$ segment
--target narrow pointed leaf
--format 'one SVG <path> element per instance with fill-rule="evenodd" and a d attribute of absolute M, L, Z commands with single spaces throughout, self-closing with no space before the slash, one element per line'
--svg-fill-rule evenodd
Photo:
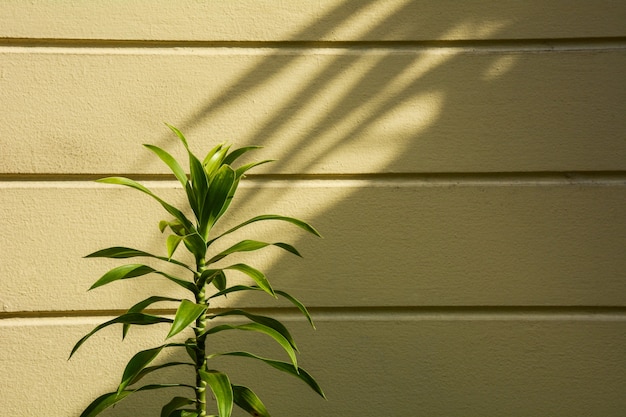
<path fill-rule="evenodd" d="M 209 244 L 220 238 L 237 230 L 243 227 L 252 223 L 260 221 L 273 220 L 284 221 L 292 224 L 302 229 L 319 237 L 321 237 L 318 231 L 313 228 L 312 226 L 305 222 L 296 218 L 278 215 L 261 215 L 250 219 L 230 229 L 208 242 Z"/>
<path fill-rule="evenodd" d="M 220 353 L 207 356 L 210 358 L 217 356 L 233 356 L 246 357 L 259 360 L 281 371 L 296 377 L 304 382 L 323 398 L 327 398 L 326 397 L 322 389 L 317 382 L 305 369 L 301 368 L 295 369 L 291 363 L 261 357 L 248 352 L 238 351 L 234 352 Z"/>
<path fill-rule="evenodd" d="M 207 307 L 206 305 L 199 305 L 187 300 L 183 300 L 179 306 L 170 330 L 166 338 L 169 338 L 179 333 L 192 323 L 206 311 Z"/>
<path fill-rule="evenodd" d="M 142 264 L 129 264 L 116 267 L 107 272 L 90 287 L 90 290 L 94 289 L 112 282 L 118 280 L 139 277 L 156 271 L 152 268 Z"/>
<path fill-rule="evenodd" d="M 168 254 L 168 259 L 171 259 L 175 251 L 182 240 L 183 238 L 180 236 L 174 234 L 170 235 L 169 235 L 166 241 L 166 245 Z"/>
<path fill-rule="evenodd" d="M 196 259 L 200 259 L 204 258 L 206 254 L 207 246 L 205 241 L 198 233 L 194 233 L 183 237 L 183 241 L 188 250 L 193 254 Z"/>
<path fill-rule="evenodd" d="M 244 154 L 250 151 L 263 148 L 260 146 L 250 146 L 246 147 L 238 148 L 227 155 L 223 161 L 223 164 L 226 164 L 231 165 L 240 157 Z"/>
<path fill-rule="evenodd" d="M 181 211 L 163 200 L 144 186 L 130 179 L 123 177 L 109 177 L 97 180 L 97 182 L 127 186 L 138 190 L 150 196 L 156 200 L 172 215 L 181 222 L 186 229 L 190 231 L 194 230 L 193 225 Z"/>
<path fill-rule="evenodd" d="M 242 166 L 238 168 L 237 167 L 236 174 L 237 178 L 239 178 L 243 176 L 247 171 L 257 166 L 271 162 L 274 162 L 274 160 L 263 160 L 261 161 L 253 162 Z"/>
<path fill-rule="evenodd" d="M 227 279 L 226 276 L 223 271 L 220 270 L 214 277 L 212 282 L 215 287 L 220 291 L 226 288 L 227 283 Z"/>
<path fill-rule="evenodd" d="M 158 346 L 160 347 L 144 350 L 139 352 L 132 357 L 128 363 L 123 373 L 122 379 L 118 387 L 118 396 L 130 383 L 148 364 L 154 360 L 159 353 L 163 350 L 164 346 Z"/>
<path fill-rule="evenodd" d="M 297 299 L 286 292 L 281 290 L 276 290 L 275 293 L 285 298 L 298 308 L 307 319 L 312 328 L 315 329 L 315 325 L 307 309 L 304 304 Z"/>
<path fill-rule="evenodd" d="M 205 371 L 203 370 L 198 370 L 203 381 L 207 383 L 213 392 L 216 399 L 219 413 L 218 413 L 220 417 L 230 417 L 232 412 L 233 404 L 233 391 L 228 376 L 218 371 L 212 370 Z"/>
<path fill-rule="evenodd" d="M 235 180 L 235 176 L 234 172 L 230 166 L 224 165 L 216 172 L 212 179 L 209 187 L 209 191 L 204 202 L 202 216 L 203 222 L 206 222 L 206 228 L 203 229 L 206 237 L 213 226 L 217 221 L 227 200 L 234 182 Z"/>
<path fill-rule="evenodd" d="M 298 351 L 295 341 L 290 333 L 286 327 L 279 321 L 275 319 L 270 317 L 253 314 L 243 310 L 238 309 L 234 309 L 213 315 L 212 317 L 222 317 L 234 315 L 240 315 L 246 317 L 251 320 L 255 322 L 271 328 L 281 334 L 290 344 L 294 350 Z"/>
<path fill-rule="evenodd" d="M 95 417 L 103 411 L 119 402 L 131 394 L 142 391 L 175 387 L 185 387 L 194 388 L 183 384 L 150 384 L 134 390 L 128 390 L 121 393 L 113 392 L 102 395 L 92 402 L 83 412 L 79 417 Z"/>
<path fill-rule="evenodd" d="M 187 141 L 182 132 L 175 127 L 167 123 L 165 123 L 167 127 L 175 133 L 179 138 L 187 150 L 189 148 L 188 145 Z"/>
<path fill-rule="evenodd" d="M 175 277 L 171 275 L 154 269 L 148 266 L 141 264 L 130 264 L 128 265 L 124 265 L 114 268 L 109 271 L 93 284 L 90 290 L 117 280 L 134 278 L 148 274 L 153 273 L 160 275 L 195 293 L 197 289 L 193 283 Z"/>
<path fill-rule="evenodd" d="M 172 319 L 139 313 L 127 313 L 101 324 L 97 326 L 90 332 L 78 341 L 73 348 L 70 355 L 70 358 L 86 340 L 98 331 L 110 325 L 121 323 L 121 324 L 142 325 L 150 325 L 158 323 L 173 323 Z"/>
<path fill-rule="evenodd" d="M 129 385 L 132 385 L 136 383 L 148 374 L 161 369 L 174 366 L 192 366 L 190 367 L 196 366 L 192 363 L 188 362 L 169 362 L 149 367 L 146 367 L 142 370 L 130 381 Z"/>
<path fill-rule="evenodd" d="M 157 296 L 151 296 L 140 302 L 134 305 L 128 309 L 127 313 L 140 313 L 147 307 L 152 304 L 165 301 L 179 302 L 182 300 L 174 298 Z M 130 324 L 123 324 L 123 333 L 122 338 L 124 339 L 130 327 Z"/>
<path fill-rule="evenodd" d="M 85 256 L 85 258 L 102 258 L 123 259 L 137 257 L 147 257 L 157 259 L 181 266 L 189 270 L 193 270 L 189 266 L 174 259 L 170 259 L 166 257 L 154 255 L 144 251 L 126 247 L 111 247 L 97 251 Z"/>
<path fill-rule="evenodd" d="M 295 247 L 288 244 L 282 242 L 270 243 L 252 240 L 245 240 L 238 243 L 223 251 L 216 255 L 207 262 L 209 264 L 216 262 L 231 254 L 239 252 L 246 252 L 258 250 L 266 247 L 271 245 L 278 247 L 298 256 L 301 256 Z"/>
<path fill-rule="evenodd" d="M 244 264 L 234 264 L 223 269 L 230 269 L 239 271 L 251 277 L 257 284 L 261 288 L 268 293 L 275 297 L 275 293 L 265 275 L 260 271 L 248 265 Z"/>
<path fill-rule="evenodd" d="M 214 148 L 216 152 L 207 154 L 202 164 L 208 176 L 210 177 L 224 165 L 224 160 L 228 151 L 231 146 L 221 145 L 218 147 Z"/>
<path fill-rule="evenodd" d="M 171 401 L 164 406 L 161 411 L 160 417 L 170 417 L 174 411 L 178 410 L 181 407 L 192 404 L 195 404 L 195 400 L 183 397 L 174 397 Z"/>
<path fill-rule="evenodd" d="M 234 399 L 234 403 L 239 407 L 253 416 L 258 417 L 271 417 L 265 406 L 254 392 L 248 388 L 244 386 L 232 385 Z"/>
<path fill-rule="evenodd" d="M 252 331 L 268 335 L 274 339 L 277 343 L 281 345 L 291 359 L 294 368 L 298 370 L 296 352 L 287 339 L 277 331 L 269 327 L 259 323 L 248 323 L 241 325 L 231 325 L 227 324 L 215 326 L 207 331 L 206 334 L 212 334 L 226 330 L 239 330 Z"/>
<path fill-rule="evenodd" d="M 176 410 L 170 413 L 168 417 L 198 417 L 198 415 L 196 411 L 188 409 L 184 409 L 180 410 Z M 209 415 L 205 417 L 217 417 L 219 416 Z"/>
<path fill-rule="evenodd" d="M 311 326 L 315 329 L 315 326 L 311 316 L 308 311 L 304 304 L 303 304 L 297 299 L 286 292 L 279 290 L 274 290 L 275 294 L 277 294 L 285 298 L 297 307 L 303 314 L 307 319 Z M 225 296 L 230 293 L 234 292 L 245 291 L 263 291 L 260 287 L 254 286 L 237 285 L 235 286 L 223 289 L 209 297 L 209 299 L 215 298 L 221 296 Z"/>
<path fill-rule="evenodd" d="M 174 157 L 164 150 L 154 145 L 144 144 L 144 146 L 156 154 L 162 161 L 166 163 L 172 172 L 185 188 L 187 181 L 187 177 L 185 172 L 178 162 Z"/>

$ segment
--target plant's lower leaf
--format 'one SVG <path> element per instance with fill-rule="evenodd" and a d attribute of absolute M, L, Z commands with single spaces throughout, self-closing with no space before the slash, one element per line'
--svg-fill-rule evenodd
<path fill-rule="evenodd" d="M 163 407 L 161 411 L 160 417 L 169 417 L 173 416 L 175 411 L 186 411 L 184 410 L 179 410 L 179 408 L 183 407 L 188 405 L 195 404 L 195 400 L 184 397 L 175 397 Z"/>
<path fill-rule="evenodd" d="M 119 402 L 131 394 L 142 391 L 175 387 L 183 387 L 194 388 L 190 386 L 182 384 L 154 384 L 150 385 L 147 385 L 137 389 L 124 391 L 121 393 L 113 392 L 102 395 L 94 400 L 83 412 L 79 417 L 95 417 L 103 411 Z"/>
<path fill-rule="evenodd" d="M 291 345 L 296 351 L 298 350 L 295 341 L 286 327 L 279 321 L 275 319 L 270 317 L 253 314 L 243 310 L 238 309 L 234 309 L 213 315 L 212 317 L 221 317 L 233 315 L 239 315 L 244 316 L 251 320 L 255 322 L 271 328 L 280 333 L 284 338 L 288 340 Z"/>
<path fill-rule="evenodd" d="M 249 276 L 256 282 L 259 287 L 272 296 L 276 297 L 274 291 L 271 286 L 265 275 L 260 271 L 248 265 L 244 264 L 234 264 L 223 269 L 230 269 L 239 271 Z"/>
<path fill-rule="evenodd" d="M 322 389 L 317 382 L 307 371 L 302 368 L 295 369 L 291 363 L 261 357 L 248 352 L 238 351 L 233 352 L 220 353 L 209 355 L 208 358 L 219 356 L 233 356 L 246 357 L 259 360 L 281 371 L 294 376 L 304 382 L 319 395 L 324 398 L 326 397 Z"/>
<path fill-rule="evenodd" d="M 196 304 L 188 300 L 184 299 L 179 306 L 170 330 L 166 338 L 169 338 L 179 333 L 192 323 L 206 311 L 207 307 L 206 305 L 202 305 Z"/>
<path fill-rule="evenodd" d="M 110 325 L 119 323 L 133 325 L 150 325 L 160 323 L 173 323 L 172 319 L 139 313 L 127 313 L 101 324 L 97 326 L 90 332 L 78 341 L 73 348 L 70 354 L 70 358 L 86 340 L 98 331 Z"/>
<path fill-rule="evenodd" d="M 215 370 L 199 370 L 202 380 L 206 382 L 212 390 L 217 402 L 218 410 L 219 417 L 230 417 L 232 412 L 233 404 L 233 391 L 228 376 L 225 374 Z"/>
<path fill-rule="evenodd" d="M 291 245 L 282 242 L 270 243 L 252 240 L 244 240 L 219 253 L 207 261 L 207 264 L 211 264 L 219 261 L 225 257 L 231 254 L 241 252 L 246 252 L 258 250 L 266 247 L 271 245 L 278 247 L 298 256 L 301 256 L 297 249 Z"/>
<path fill-rule="evenodd" d="M 156 296 L 151 296 L 132 306 L 126 313 L 138 313 L 142 312 L 145 308 L 154 303 L 167 301 L 174 302 L 179 302 L 182 300 L 168 297 Z M 130 324 L 123 324 L 123 331 L 122 338 L 124 339 L 130 327 Z"/>
<path fill-rule="evenodd" d="M 271 337 L 280 345 L 281 345 L 291 359 L 293 366 L 297 371 L 298 368 L 296 354 L 295 350 L 284 336 L 270 327 L 254 322 L 256 323 L 249 323 L 241 325 L 232 325 L 226 324 L 213 327 L 206 331 L 207 334 L 213 334 L 221 331 L 234 329 L 239 330 L 252 331 L 265 334 Z"/>
<path fill-rule="evenodd" d="M 234 399 L 234 403 L 239 407 L 253 416 L 258 417 L 271 417 L 264 405 L 255 393 L 248 388 L 244 386 L 232 385 Z"/>

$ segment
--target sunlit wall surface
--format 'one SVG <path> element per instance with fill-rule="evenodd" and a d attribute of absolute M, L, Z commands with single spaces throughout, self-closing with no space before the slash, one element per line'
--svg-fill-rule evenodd
<path fill-rule="evenodd" d="M 231 217 L 232 224 L 256 214 L 280 213 L 310 220 L 325 237 L 319 241 L 279 225 L 259 229 L 249 237 L 296 242 L 305 259 L 290 258 L 269 249 L 249 262 L 267 269 L 272 284 L 296 295 L 311 308 L 319 330 L 313 332 L 289 306 L 264 297 L 233 296 L 229 302 L 249 309 L 269 309 L 287 321 L 300 344 L 300 363 L 318 378 L 330 398 L 325 402 L 296 381 L 252 363 L 224 362 L 238 381 L 254 388 L 275 416 L 623 416 L 626 404 L 626 3 L 620 1 L 340 1 L 121 1 L 13 0 L 0 2 L 0 410 L 4 416 L 76 416 L 93 398 L 116 387 L 125 363 L 137 350 L 161 343 L 167 329 L 134 329 L 122 344 L 118 328 L 98 333 L 67 363 L 72 345 L 93 326 L 151 294 L 179 293 L 157 278 L 109 286 L 87 293 L 86 288 L 115 263 L 81 259 L 96 249 L 120 244 L 165 254 L 157 222 L 165 217 L 158 204 L 130 190 L 94 184 L 93 179 L 110 174 L 140 178 L 167 200 L 181 200 L 178 184 L 140 144 L 153 143 L 182 158 L 181 148 L 162 121 L 181 128 L 198 154 L 223 141 L 264 146 L 255 157 L 278 159 L 246 178 Z M 158 415 L 165 393 L 132 396 L 105 415 L 113 417 Z M 211 341 L 216 350 L 255 348 L 268 355 L 282 354 L 257 336 L 231 335 Z"/>

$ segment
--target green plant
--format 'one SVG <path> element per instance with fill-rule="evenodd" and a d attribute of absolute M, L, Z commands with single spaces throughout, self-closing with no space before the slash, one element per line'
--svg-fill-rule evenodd
<path fill-rule="evenodd" d="M 99 325 L 77 342 L 70 354 L 70 358 L 85 341 L 99 330 L 114 324 L 122 324 L 123 339 L 132 325 L 147 325 L 171 323 L 166 340 L 188 328 L 193 329 L 193 336 L 182 342 L 172 342 L 136 353 L 127 364 L 117 390 L 98 397 L 82 412 L 81 417 L 95 416 L 135 392 L 173 387 L 183 387 L 191 390 L 188 397 L 176 396 L 162 408 L 161 417 L 207 417 L 207 387 L 211 389 L 215 397 L 218 416 L 229 417 L 235 404 L 253 416 L 270 416 L 265 407 L 256 394 L 247 387 L 232 384 L 226 374 L 210 367 L 210 360 L 218 356 L 228 355 L 255 359 L 298 378 L 324 398 L 324 393 L 313 377 L 297 365 L 295 342 L 286 327 L 278 320 L 239 309 L 229 309 L 212 312 L 208 305 L 212 300 L 236 292 L 245 291 L 264 292 L 274 297 L 280 296 L 292 303 L 313 326 L 312 319 L 304 305 L 286 292 L 273 289 L 263 272 L 241 262 L 220 268 L 213 265 L 235 253 L 255 251 L 272 245 L 293 254 L 301 256 L 292 245 L 282 242 L 270 243 L 253 240 L 243 240 L 217 253 L 212 250 L 214 242 L 250 224 L 262 221 L 275 220 L 287 222 L 317 236 L 318 232 L 306 222 L 290 217 L 278 215 L 262 215 L 254 217 L 213 237 L 213 227 L 226 212 L 245 173 L 252 168 L 270 161 L 266 160 L 250 163 L 233 168 L 233 163 L 241 156 L 258 147 L 245 147 L 229 152 L 229 146 L 219 145 L 213 148 L 201 162 L 190 150 L 186 139 L 178 129 L 168 125 L 185 147 L 189 156 L 190 176 L 169 153 L 153 145 L 144 145 L 164 162 L 180 182 L 187 196 L 189 217 L 184 210 L 171 205 L 137 182 L 124 177 L 111 177 L 98 180 L 103 183 L 123 185 L 141 191 L 156 200 L 174 219 L 159 223 L 160 232 L 170 231 L 166 241 L 167 256 L 159 256 L 129 247 L 112 247 L 92 253 L 86 258 L 107 258 L 124 259 L 138 257 L 152 258 L 171 265 L 189 275 L 188 279 L 155 269 L 145 264 L 127 264 L 111 269 L 95 282 L 90 289 L 121 280 L 134 278 L 149 274 L 157 274 L 177 284 L 193 295 L 193 299 L 178 299 L 166 296 L 151 296 L 139 302 L 118 317 Z M 245 351 L 207 353 L 207 337 L 226 330 L 242 330 L 260 333 L 271 337 L 284 349 L 291 361 L 287 362 L 264 358 Z M 146 375 L 170 366 L 187 366 L 195 369 L 195 385 L 176 383 L 150 384 L 135 388 L 135 384 Z M 150 365 L 163 349 L 183 349 L 188 360 Z M 145 309 L 156 303 L 178 303 L 174 319 L 146 313 Z M 227 271 L 239 271 L 253 280 L 255 285 L 228 285 Z M 172 257 L 181 242 L 196 261 L 192 266 Z M 237 316 L 246 320 L 244 324 L 213 324 L 212 319 Z"/>

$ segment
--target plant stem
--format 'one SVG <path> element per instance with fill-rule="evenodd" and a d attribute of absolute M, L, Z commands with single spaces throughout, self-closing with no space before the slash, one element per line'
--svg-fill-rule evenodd
<path fill-rule="evenodd" d="M 200 377 L 200 370 L 206 370 L 206 334 L 202 335 L 207 326 L 206 311 L 196 321 L 195 331 L 196 339 L 195 349 L 196 351 L 195 372 L 196 382 L 196 410 L 198 417 L 205 417 L 207 414 L 207 383 Z M 196 295 L 196 303 L 202 305 L 207 304 L 206 293 L 206 284 L 201 287 Z M 205 260 L 201 259 L 196 261 L 197 265 L 198 276 L 200 276 L 205 269 Z"/>

